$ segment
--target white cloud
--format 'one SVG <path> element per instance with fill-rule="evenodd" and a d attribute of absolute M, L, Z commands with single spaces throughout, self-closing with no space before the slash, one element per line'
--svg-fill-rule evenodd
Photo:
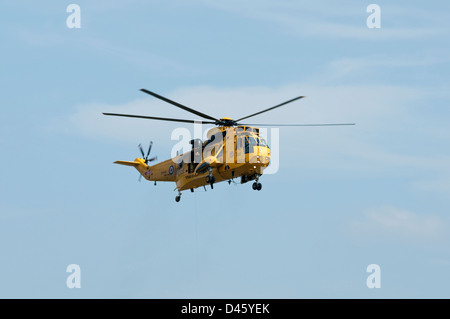
<path fill-rule="evenodd" d="M 410 39 L 428 37 L 448 33 L 447 21 L 440 12 L 426 12 L 409 8 L 405 6 L 397 6 L 390 4 L 382 5 L 382 29 L 367 29 L 366 20 L 369 15 L 366 11 L 367 4 L 357 3 L 353 1 L 339 2 L 323 0 L 319 2 L 277 1 L 234 1 L 220 2 L 208 0 L 202 2 L 215 8 L 247 17 L 253 19 L 267 21 L 282 27 L 285 31 L 299 36 L 316 37 L 320 36 L 325 37 L 370 40 Z"/>
<path fill-rule="evenodd" d="M 171 93 L 163 94 L 170 98 L 183 104 L 218 118 L 225 117 L 239 118 L 303 94 L 308 95 L 305 99 L 297 101 L 278 109 L 247 120 L 253 123 L 313 123 L 336 122 L 357 122 L 365 129 L 369 129 L 374 126 L 380 127 L 378 120 L 402 111 L 406 102 L 418 96 L 416 92 L 407 88 L 383 86 L 343 86 L 323 87 L 300 84 L 293 84 L 276 88 L 262 87 L 218 88 L 203 86 L 181 88 Z M 154 98 L 150 97 L 136 100 L 119 105 L 112 105 L 97 103 L 91 103 L 78 106 L 70 121 L 86 134 L 94 136 L 102 135 L 120 139 L 127 139 L 132 132 L 140 132 L 143 126 L 160 128 L 167 127 L 168 123 L 146 120 L 105 117 L 100 113 L 105 112 L 135 114 L 192 119 L 200 118 Z M 118 125 L 127 129 L 118 131 Z M 144 94 L 136 90 L 136 96 Z"/>
<path fill-rule="evenodd" d="M 144 115 L 150 115 L 166 117 L 175 117 L 182 118 L 186 116 L 181 110 L 180 114 L 174 115 L 173 110 L 161 111 L 161 105 L 151 99 L 145 98 L 118 105 L 113 105 L 98 103 L 91 103 L 83 105 L 77 107 L 77 111 L 64 121 L 63 127 L 58 128 L 70 132 L 76 131 L 89 138 L 100 138 L 115 141 L 123 141 L 135 143 L 146 141 L 150 139 L 166 141 L 170 131 L 174 128 L 181 126 L 177 123 L 173 124 L 164 122 L 111 116 L 106 116 L 101 113 L 105 112 L 129 114 Z"/>
<path fill-rule="evenodd" d="M 107 40 L 94 37 L 86 33 L 78 33 L 75 35 L 67 36 L 67 34 L 57 33 L 53 31 L 49 32 L 21 28 L 16 31 L 17 37 L 30 46 L 51 47 L 66 47 L 75 50 L 87 51 L 92 54 L 100 55 L 104 58 L 109 58 L 118 59 L 127 63 L 138 65 L 144 68 L 161 70 L 159 69 L 169 70 L 195 72 L 196 70 L 180 64 L 164 56 L 155 54 L 151 52 L 138 49 L 125 47 L 108 41 Z"/>
<path fill-rule="evenodd" d="M 320 78 L 324 78 L 328 82 L 345 79 L 344 80 L 351 79 L 352 76 L 359 76 L 362 78 L 374 77 L 378 74 L 384 78 L 386 72 L 397 72 L 402 68 L 416 69 L 423 67 L 429 67 L 439 65 L 447 65 L 450 61 L 448 55 L 441 52 L 426 51 L 422 52 L 411 53 L 406 56 L 399 56 L 397 57 L 381 55 L 376 55 L 361 57 L 355 57 L 351 58 L 347 57 L 334 60 L 329 63 L 320 74 L 314 76 L 317 82 Z"/>
<path fill-rule="evenodd" d="M 438 216 L 431 214 L 419 214 L 400 208 L 389 206 L 373 209 L 371 209 L 365 212 L 363 221 L 352 221 L 350 225 L 351 232 L 373 238 L 383 239 L 387 236 L 389 238 L 412 239 L 436 239 L 443 235 L 448 228 L 448 221 Z"/>
<path fill-rule="evenodd" d="M 401 123 L 409 112 L 409 102 L 423 97 L 426 93 L 403 87 L 387 86 L 317 86 L 298 83 L 277 88 L 261 87 L 219 88 L 202 86 L 181 88 L 170 93 L 158 92 L 174 100 L 217 118 L 228 116 L 235 119 L 261 110 L 300 95 L 307 95 L 305 99 L 297 101 L 267 113 L 247 120 L 251 123 L 340 123 L 357 122 L 355 127 L 342 127 L 281 128 L 281 160 L 290 161 L 295 160 L 305 169 L 318 167 L 335 171 L 345 170 L 360 171 L 375 174 L 388 170 L 392 171 L 398 168 L 412 168 L 416 171 L 445 170 L 450 171 L 448 158 L 424 155 L 416 148 L 402 152 L 396 150 L 395 138 L 402 136 L 408 139 L 414 138 L 414 128 Z M 113 141 L 144 142 L 150 139 L 171 147 L 176 143 L 170 139 L 172 130 L 178 127 L 187 127 L 193 135 L 193 126 L 189 124 L 172 123 L 150 120 L 103 116 L 102 112 L 133 114 L 191 119 L 199 119 L 198 117 L 152 97 L 148 97 L 119 105 L 89 104 L 78 106 L 76 112 L 68 119 L 62 121 L 65 130 L 78 132 L 90 138 L 106 138 Z M 136 96 L 144 94 L 136 90 Z M 422 131 L 426 131 L 426 127 L 422 127 Z"/>
<path fill-rule="evenodd" d="M 418 190 L 422 192 L 436 192 L 445 194 L 447 197 L 450 193 L 450 172 L 447 171 L 446 174 L 443 174 L 433 179 L 426 179 L 418 181 L 413 183 L 413 187 Z"/>

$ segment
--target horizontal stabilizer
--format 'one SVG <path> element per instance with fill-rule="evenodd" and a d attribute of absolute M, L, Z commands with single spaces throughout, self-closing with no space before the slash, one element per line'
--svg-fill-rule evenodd
<path fill-rule="evenodd" d="M 136 162 L 124 161 L 116 161 L 113 163 L 117 164 L 129 166 L 133 166 L 135 167 L 139 166 L 140 163 Z"/>

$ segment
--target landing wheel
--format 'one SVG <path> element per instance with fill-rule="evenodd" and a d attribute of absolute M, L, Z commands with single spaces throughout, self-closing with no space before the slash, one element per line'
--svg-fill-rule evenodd
<path fill-rule="evenodd" d="M 259 192 L 262 188 L 262 184 L 258 182 L 254 182 L 252 185 L 253 190 L 258 190 Z"/>
<path fill-rule="evenodd" d="M 179 194 L 178 197 L 177 195 L 175 199 L 177 203 L 178 202 L 179 202 L 181 198 L 181 197 Z"/>

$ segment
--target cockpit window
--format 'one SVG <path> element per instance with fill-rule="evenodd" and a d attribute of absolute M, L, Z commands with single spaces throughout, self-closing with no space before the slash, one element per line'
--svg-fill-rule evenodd
<path fill-rule="evenodd" d="M 253 152 L 253 147 L 256 146 L 268 147 L 266 141 L 262 138 L 260 138 L 256 136 L 245 136 L 244 141 L 245 149 L 245 153 L 248 153 Z M 238 144 L 237 142 L 238 150 L 242 145 L 241 139 L 238 139 Z"/>
<path fill-rule="evenodd" d="M 260 140 L 260 146 L 266 146 L 267 147 L 268 146 L 266 141 L 264 141 L 266 140 L 262 138 L 258 139 Z"/>
<path fill-rule="evenodd" d="M 249 136 L 251 137 L 248 137 L 250 145 L 253 146 L 258 146 L 258 139 L 253 138 L 255 137 Z"/>
<path fill-rule="evenodd" d="M 262 138 L 250 136 L 247 136 L 246 138 L 246 142 L 249 143 L 250 146 L 263 146 L 267 147 L 267 142 Z"/>

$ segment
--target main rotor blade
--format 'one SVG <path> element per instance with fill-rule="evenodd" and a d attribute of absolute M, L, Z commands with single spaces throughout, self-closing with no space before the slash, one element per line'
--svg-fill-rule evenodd
<path fill-rule="evenodd" d="M 289 126 L 293 127 L 306 126 L 342 126 L 357 125 L 354 123 L 335 123 L 315 124 L 251 124 L 247 123 L 243 124 L 244 123 L 240 123 L 237 125 L 246 125 L 258 127 L 259 126 L 275 126 L 273 127 L 280 126 Z"/>
<path fill-rule="evenodd" d="M 241 120 L 249 118 L 263 113 L 274 109 L 292 102 L 305 97 L 306 96 L 300 96 L 282 103 L 264 110 L 247 116 L 236 120 L 236 122 L 239 122 Z"/>
<path fill-rule="evenodd" d="M 187 123 L 196 123 L 200 122 L 203 124 L 215 124 L 216 122 L 209 121 L 195 120 L 178 119 L 170 118 L 155 117 L 136 115 L 123 114 L 111 113 L 103 113 L 104 115 L 113 116 L 129 117 L 134 118 L 140 118 L 158 120 Z"/>
<path fill-rule="evenodd" d="M 183 105 L 179 103 L 159 95 L 153 92 L 149 91 L 145 89 L 141 89 L 141 91 L 151 95 L 166 102 L 178 107 L 184 110 L 192 113 L 199 116 L 210 120 L 219 121 L 219 120 L 215 118 L 195 110 Z"/>

